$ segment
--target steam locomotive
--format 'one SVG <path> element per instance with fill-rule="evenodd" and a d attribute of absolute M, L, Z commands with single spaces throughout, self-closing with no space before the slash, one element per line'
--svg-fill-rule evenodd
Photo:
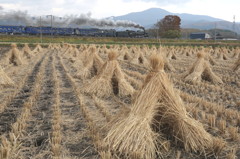
<path fill-rule="evenodd" d="M 19 35 L 41 35 L 39 34 L 46 35 L 51 35 L 70 36 L 85 36 L 104 37 L 121 37 L 140 38 L 147 37 L 148 35 L 145 31 L 145 29 L 136 31 L 130 30 L 121 31 L 117 31 L 114 29 L 109 29 L 89 28 L 67 28 L 47 27 L 43 27 L 23 26 L 0 26 L 0 34 L 7 34 L 14 35 L 12 34 Z"/>

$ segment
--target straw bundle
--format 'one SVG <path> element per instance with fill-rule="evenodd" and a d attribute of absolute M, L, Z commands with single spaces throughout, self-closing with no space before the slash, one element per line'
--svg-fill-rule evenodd
<path fill-rule="evenodd" d="M 206 48 L 202 47 L 201 50 L 202 54 L 204 54 L 204 59 L 208 61 L 211 65 L 215 65 L 218 63 L 211 57 L 210 53 L 211 55 L 211 48 Z"/>
<path fill-rule="evenodd" d="M 86 50 L 87 49 L 87 45 L 85 44 L 81 44 L 79 48 L 79 49 L 81 52 Z"/>
<path fill-rule="evenodd" d="M 51 42 L 48 46 L 48 49 L 54 49 L 53 44 Z"/>
<path fill-rule="evenodd" d="M 220 52 L 220 48 L 219 47 L 215 47 L 213 50 L 212 56 L 216 58 L 217 58 Z"/>
<path fill-rule="evenodd" d="M 232 59 L 233 58 L 238 58 L 240 53 L 240 48 L 238 47 L 236 47 L 233 51 Z"/>
<path fill-rule="evenodd" d="M 107 46 L 104 44 L 101 49 L 102 51 L 102 53 L 107 54 L 108 50 Z"/>
<path fill-rule="evenodd" d="M 163 55 L 162 57 L 164 64 L 164 70 L 167 71 L 175 71 L 175 69 L 170 63 L 168 59 Z"/>
<path fill-rule="evenodd" d="M 219 51 L 217 58 L 217 59 L 222 60 L 228 60 L 228 58 L 225 53 L 221 50 L 222 51 Z"/>
<path fill-rule="evenodd" d="M 210 61 L 208 62 L 212 65 L 216 65 L 218 63 L 211 57 L 212 56 L 208 54 L 207 56 L 206 54 L 205 60 Z"/>
<path fill-rule="evenodd" d="M 69 46 L 67 43 L 63 43 L 63 48 L 62 46 L 61 52 L 62 54 L 65 53 Z"/>
<path fill-rule="evenodd" d="M 79 50 L 78 50 L 76 45 L 69 45 L 68 47 L 63 54 L 63 55 L 67 60 L 68 58 L 71 63 L 75 63 L 77 59 L 76 59 L 79 54 L 80 54 Z"/>
<path fill-rule="evenodd" d="M 200 82 L 202 80 L 208 81 L 214 84 L 221 83 L 223 83 L 221 79 L 216 75 L 213 72 L 208 62 L 206 60 L 205 62 L 204 56 L 205 56 L 203 52 L 197 54 L 198 57 L 196 62 L 194 62 L 193 66 L 185 73 L 182 76 L 182 77 L 185 81 L 192 82 Z"/>
<path fill-rule="evenodd" d="M 116 153 L 120 156 L 124 156 L 127 157 L 134 153 L 138 153 L 140 154 L 139 158 L 150 159 L 156 158 L 157 144 L 157 140 L 160 136 L 159 133 L 154 132 L 151 127 L 154 116 L 156 111 L 154 107 L 158 100 L 159 96 L 158 91 L 158 87 L 154 87 L 152 84 L 154 83 L 150 83 L 144 87 L 138 94 L 131 107 L 130 111 L 126 112 L 125 111 L 126 115 L 121 115 L 125 113 L 121 112 L 120 111 L 120 115 L 112 121 L 109 125 L 111 125 L 109 130 L 104 140 L 111 150 Z"/>
<path fill-rule="evenodd" d="M 129 53 L 128 50 L 122 50 L 119 56 L 118 55 L 118 59 L 128 61 L 130 61 L 132 58 Z"/>
<path fill-rule="evenodd" d="M 147 60 L 141 51 L 136 49 L 135 47 L 133 50 L 134 54 L 133 58 L 131 60 L 132 63 L 137 64 L 146 65 L 147 66 L 148 65 L 148 61 Z"/>
<path fill-rule="evenodd" d="M 75 75 L 75 77 L 83 79 L 89 78 L 96 75 L 99 71 L 103 64 L 103 61 L 96 52 L 96 48 L 97 47 L 93 46 L 89 48 L 89 50 L 84 52 L 82 56 L 82 58 L 78 58 L 82 61 L 83 69 L 79 70 Z"/>
<path fill-rule="evenodd" d="M 16 66 L 21 65 L 23 64 L 23 60 L 22 60 L 20 52 L 18 49 L 16 44 L 11 44 L 11 49 L 8 53 L 4 55 L 3 60 L 3 62 L 5 65 L 12 64 Z"/>
<path fill-rule="evenodd" d="M 121 51 L 127 51 L 128 49 L 129 48 L 125 45 L 122 45 L 120 52 Z"/>
<path fill-rule="evenodd" d="M 40 44 L 37 44 L 34 50 L 32 51 L 35 53 L 39 53 L 43 51 L 43 49 Z"/>
<path fill-rule="evenodd" d="M 98 95 L 96 96 L 101 97 L 108 97 L 113 94 L 121 96 L 127 96 L 133 94 L 134 89 L 132 87 L 126 80 L 124 76 L 125 76 L 120 67 L 116 59 L 117 57 L 116 53 L 112 51 L 108 54 L 109 61 L 105 62 L 101 69 L 98 73 L 83 90 L 87 93 Z"/>
<path fill-rule="evenodd" d="M 57 52 L 57 51 L 61 49 L 61 46 L 58 44 L 52 44 L 50 43 L 48 47 L 48 49 L 52 50 Z"/>
<path fill-rule="evenodd" d="M 239 56 L 237 61 L 235 63 L 233 67 L 233 71 L 237 71 L 240 70 L 240 56 Z"/>
<path fill-rule="evenodd" d="M 14 85 L 13 81 L 10 79 L 4 71 L 0 65 L 0 86 L 10 86 Z"/>
<path fill-rule="evenodd" d="M 141 152 L 141 158 L 156 158 L 157 144 L 161 144 L 157 139 L 162 136 L 163 132 L 169 135 L 170 134 L 175 140 L 177 142 L 184 146 L 186 151 L 203 152 L 208 148 L 212 148 L 212 137 L 204 129 L 201 123 L 189 117 L 189 116 L 181 99 L 174 89 L 171 83 L 163 69 L 164 64 L 160 57 L 156 55 L 151 57 L 150 62 L 152 69 L 146 78 L 142 89 L 137 95 L 137 96 L 133 102 L 131 109 L 126 116 L 115 119 L 111 122 L 111 126 L 104 140 L 112 151 L 118 154 L 128 156 L 132 153 Z"/>
<path fill-rule="evenodd" d="M 67 43 L 67 48 L 64 50 L 63 55 L 67 55 L 65 56 L 69 57 L 69 53 L 71 52 L 73 48 L 72 45 L 68 44 Z"/>
<path fill-rule="evenodd" d="M 186 51 L 186 55 L 185 53 L 186 56 L 191 56 L 191 52 L 190 51 Z"/>
<path fill-rule="evenodd" d="M 73 57 L 78 57 L 76 56 L 80 55 L 80 53 L 75 44 L 74 46 L 73 44 L 72 48 L 71 52 L 70 52 Z"/>
<path fill-rule="evenodd" d="M 161 57 L 162 61 L 163 59 L 164 65 L 164 70 L 167 71 L 175 71 L 175 69 L 170 63 L 167 57 L 165 56 L 167 56 L 167 52 L 166 47 L 160 46 L 159 47 L 159 48 L 157 52 L 155 51 L 154 50 L 153 55 L 156 54 L 158 53 L 156 52 L 160 53 Z"/>
<path fill-rule="evenodd" d="M 172 52 L 174 51 L 170 51 L 167 56 L 167 58 L 171 60 L 171 59 L 176 60 L 177 58 L 175 54 L 175 53 Z"/>
<path fill-rule="evenodd" d="M 28 45 L 29 44 L 24 44 L 24 46 L 22 50 L 23 56 L 24 57 L 28 58 L 29 60 L 32 56 L 32 52 Z"/>
<path fill-rule="evenodd" d="M 240 57 L 240 53 L 234 53 L 234 56 L 233 54 L 232 58 L 236 58 Z"/>
<path fill-rule="evenodd" d="M 187 151 L 191 151 L 198 152 L 196 151 L 204 152 L 206 148 L 211 148 L 212 144 L 212 139 L 211 135 L 206 132 L 203 127 L 201 123 L 189 117 L 185 107 L 180 97 L 174 89 L 172 84 L 165 73 L 162 70 L 162 64 L 158 62 L 160 60 L 154 56 L 151 60 L 152 70 L 146 78 L 144 86 L 152 82 L 154 87 L 158 87 L 158 91 L 159 97 L 158 102 L 155 107 L 157 111 L 155 115 L 154 122 L 155 127 L 159 124 L 159 128 L 162 125 L 165 130 L 169 130 L 165 133 L 170 134 L 174 137 L 176 141 L 181 143 Z"/>
<path fill-rule="evenodd" d="M 123 58 L 123 60 L 130 60 L 132 58 L 127 51 L 126 53 L 125 51 Z"/>

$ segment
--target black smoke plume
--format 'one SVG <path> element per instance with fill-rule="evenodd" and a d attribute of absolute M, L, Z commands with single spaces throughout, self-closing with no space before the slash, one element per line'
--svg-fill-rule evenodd
<path fill-rule="evenodd" d="M 76 17 L 72 17 L 68 18 L 70 19 L 68 24 L 71 25 L 80 25 L 78 26 L 85 25 L 101 27 L 132 27 L 142 29 L 144 28 L 140 25 L 131 21 L 124 20 L 120 20 L 104 19 L 97 19 L 91 18 L 91 14 L 89 13 L 87 14 L 81 14 L 80 16 Z"/>
<path fill-rule="evenodd" d="M 79 27 L 83 26 L 100 27 L 104 28 L 105 27 L 110 27 L 114 28 L 119 27 L 128 27 L 126 28 L 132 27 L 134 28 L 145 29 L 140 25 L 131 21 L 123 20 L 102 19 L 95 19 L 91 17 L 91 13 L 83 14 L 79 16 L 74 15 L 61 17 L 49 15 L 41 16 L 41 20 L 40 21 L 40 16 L 38 17 L 32 17 L 26 12 L 28 11 L 10 11 L 6 12 L 0 12 L 0 25 L 12 25 L 33 26 L 51 26 L 51 20 L 52 22 L 53 27 Z M 4 9 L 0 6 L 0 11 L 1 9 L 3 10 Z"/>

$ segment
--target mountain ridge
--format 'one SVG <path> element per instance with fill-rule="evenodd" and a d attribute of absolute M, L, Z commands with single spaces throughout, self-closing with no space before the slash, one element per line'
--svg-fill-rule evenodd
<path fill-rule="evenodd" d="M 162 19 L 167 15 L 176 15 L 180 17 L 181 19 L 181 27 L 184 28 L 207 29 L 214 29 L 215 27 L 219 29 L 225 29 L 233 31 L 240 33 L 240 24 L 238 23 L 235 24 L 234 28 L 233 23 L 225 20 L 213 17 L 206 15 L 198 15 L 186 13 L 173 13 L 163 9 L 159 8 L 149 8 L 149 9 L 142 11 L 138 12 L 134 12 L 119 16 L 112 16 L 113 20 L 127 20 L 135 22 L 143 26 L 148 29 L 152 27 L 158 21 Z"/>

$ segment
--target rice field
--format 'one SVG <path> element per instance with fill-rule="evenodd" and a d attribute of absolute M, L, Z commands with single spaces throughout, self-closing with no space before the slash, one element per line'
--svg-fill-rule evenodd
<path fill-rule="evenodd" d="M 107 159 L 152 159 L 156 158 L 169 159 L 236 159 L 240 157 L 240 47 L 218 47 L 171 46 L 119 45 L 82 45 L 66 44 L 50 44 L 46 48 L 38 44 L 30 48 L 27 43 L 22 47 L 15 44 L 0 47 L 0 159 L 46 159 L 50 158 L 57 159 L 92 159 L 96 158 Z"/>

